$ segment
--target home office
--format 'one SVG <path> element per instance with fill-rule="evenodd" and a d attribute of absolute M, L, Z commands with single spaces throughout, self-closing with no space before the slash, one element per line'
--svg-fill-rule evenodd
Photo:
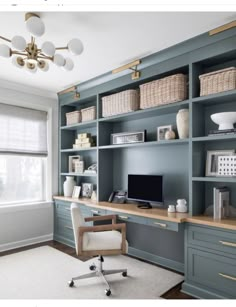
<path fill-rule="evenodd" d="M 12 82 L 2 81 L 0 111 L 2 136 L 0 143 L 1 187 L 0 224 L 0 265 L 2 273 L 0 284 L 3 291 L 0 298 L 71 299 L 152 299 L 165 298 L 234 299 L 236 276 L 235 149 L 235 91 L 236 87 L 235 50 L 235 21 L 226 13 L 175 13 L 176 24 L 180 24 L 183 36 L 162 48 L 150 38 L 142 52 L 139 40 L 132 39 L 133 47 L 127 48 L 125 58 L 133 58 L 122 66 L 121 49 L 117 50 L 118 61 L 112 56 L 117 46 L 111 51 L 100 45 L 97 53 L 103 56 L 102 69 L 93 62 L 94 72 L 86 67 L 91 59 L 86 50 L 93 50 L 94 34 L 70 35 L 65 30 L 60 37 L 50 28 L 55 21 L 62 25 L 69 21 L 69 30 L 79 26 L 82 30 L 87 17 L 97 22 L 102 17 L 107 26 L 121 18 L 125 26 L 141 17 L 146 19 L 146 28 L 130 29 L 127 34 L 122 27 L 116 38 L 122 41 L 138 31 L 144 40 L 148 30 L 148 24 L 154 26 L 162 14 L 167 20 L 174 17 L 164 13 L 68 13 L 58 14 L 47 11 L 43 14 L 16 12 L 3 14 L 0 22 L 2 30 L 7 20 L 14 18 L 19 34 L 12 30 L 1 34 L 0 59 L 4 69 L 1 78 L 9 79 L 12 74 Z M 188 37 L 184 24 L 191 17 L 197 32 Z M 22 78 L 26 70 L 34 72 L 25 85 L 18 85 L 15 80 Z M 107 33 L 97 28 L 100 39 L 106 39 Z M 150 47 L 153 52 L 146 56 L 138 56 Z M 206 31 L 197 30 L 200 19 Z M 53 31 L 56 47 L 49 41 Z M 26 32 L 33 38 L 26 43 Z M 37 276 L 36 286 L 32 285 L 33 276 Z M 14 290 L 11 286 L 12 282 L 17 285 Z M 28 85 L 33 88 L 28 93 Z"/>

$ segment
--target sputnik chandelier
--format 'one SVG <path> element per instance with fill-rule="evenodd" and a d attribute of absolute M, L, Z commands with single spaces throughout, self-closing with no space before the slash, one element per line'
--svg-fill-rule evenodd
<path fill-rule="evenodd" d="M 45 31 L 45 27 L 39 15 L 34 13 L 25 13 L 25 21 L 27 30 L 31 33 L 31 39 L 29 43 L 27 43 L 24 37 L 16 35 L 11 40 L 0 35 L 0 39 L 12 44 L 12 48 L 5 44 L 0 44 L 0 56 L 7 58 L 12 57 L 13 64 L 20 68 L 24 68 L 30 72 L 35 73 L 38 68 L 43 71 L 48 71 L 50 61 L 56 65 L 63 68 L 68 71 L 73 70 L 74 64 L 71 58 L 65 58 L 60 54 L 55 52 L 58 50 L 67 50 L 74 55 L 80 55 L 83 51 L 83 45 L 80 40 L 75 38 L 69 41 L 66 47 L 55 47 L 53 43 L 49 41 L 44 42 L 41 47 L 41 49 L 37 46 L 36 42 L 35 37 L 39 37 L 43 35 Z"/>

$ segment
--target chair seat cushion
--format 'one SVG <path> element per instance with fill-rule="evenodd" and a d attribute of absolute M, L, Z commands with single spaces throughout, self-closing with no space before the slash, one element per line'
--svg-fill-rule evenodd
<path fill-rule="evenodd" d="M 83 250 L 85 251 L 100 250 L 108 250 L 121 249 L 122 237 L 121 233 L 117 231 L 102 231 L 100 232 L 91 232 L 87 233 L 87 238 L 86 242 L 84 242 L 83 246 Z M 128 250 L 128 243 L 126 240 L 126 253 Z"/>

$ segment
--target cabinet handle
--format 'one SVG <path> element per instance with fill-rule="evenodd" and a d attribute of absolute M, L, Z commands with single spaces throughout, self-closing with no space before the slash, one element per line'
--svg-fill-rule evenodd
<path fill-rule="evenodd" d="M 122 219 L 126 219 L 126 220 L 130 217 L 119 215 L 118 217 Z"/>
<path fill-rule="evenodd" d="M 229 242 L 225 241 L 219 241 L 219 243 L 220 243 L 227 246 L 236 247 L 236 243 Z"/>
<path fill-rule="evenodd" d="M 99 211 L 97 210 L 91 210 L 92 213 L 99 214 Z"/>
<path fill-rule="evenodd" d="M 69 226 L 65 226 L 63 227 L 71 230 L 73 230 L 73 228 Z"/>
<path fill-rule="evenodd" d="M 229 279 L 235 281 L 236 281 L 236 277 L 235 277 L 221 273 L 218 273 L 219 275 L 227 279 Z"/>
<path fill-rule="evenodd" d="M 156 222 L 154 222 L 154 224 L 159 226 L 163 228 L 166 228 L 167 226 L 167 224 Z"/>

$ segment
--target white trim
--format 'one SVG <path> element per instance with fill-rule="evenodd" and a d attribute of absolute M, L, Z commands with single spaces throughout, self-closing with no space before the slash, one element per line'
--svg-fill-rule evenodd
<path fill-rule="evenodd" d="M 50 234 L 49 234 L 32 238 L 23 240 L 10 243 L 2 244 L 0 246 L 0 252 L 1 252 L 13 249 L 30 245 L 47 241 L 49 241 L 53 240 L 53 233 L 52 233 Z"/>
<path fill-rule="evenodd" d="M 52 206 L 53 202 L 51 201 L 47 202 L 31 203 L 18 204 L 4 205 L 0 205 L 0 213 L 16 212 L 23 211 L 39 209 L 44 209 L 49 208 Z"/>

